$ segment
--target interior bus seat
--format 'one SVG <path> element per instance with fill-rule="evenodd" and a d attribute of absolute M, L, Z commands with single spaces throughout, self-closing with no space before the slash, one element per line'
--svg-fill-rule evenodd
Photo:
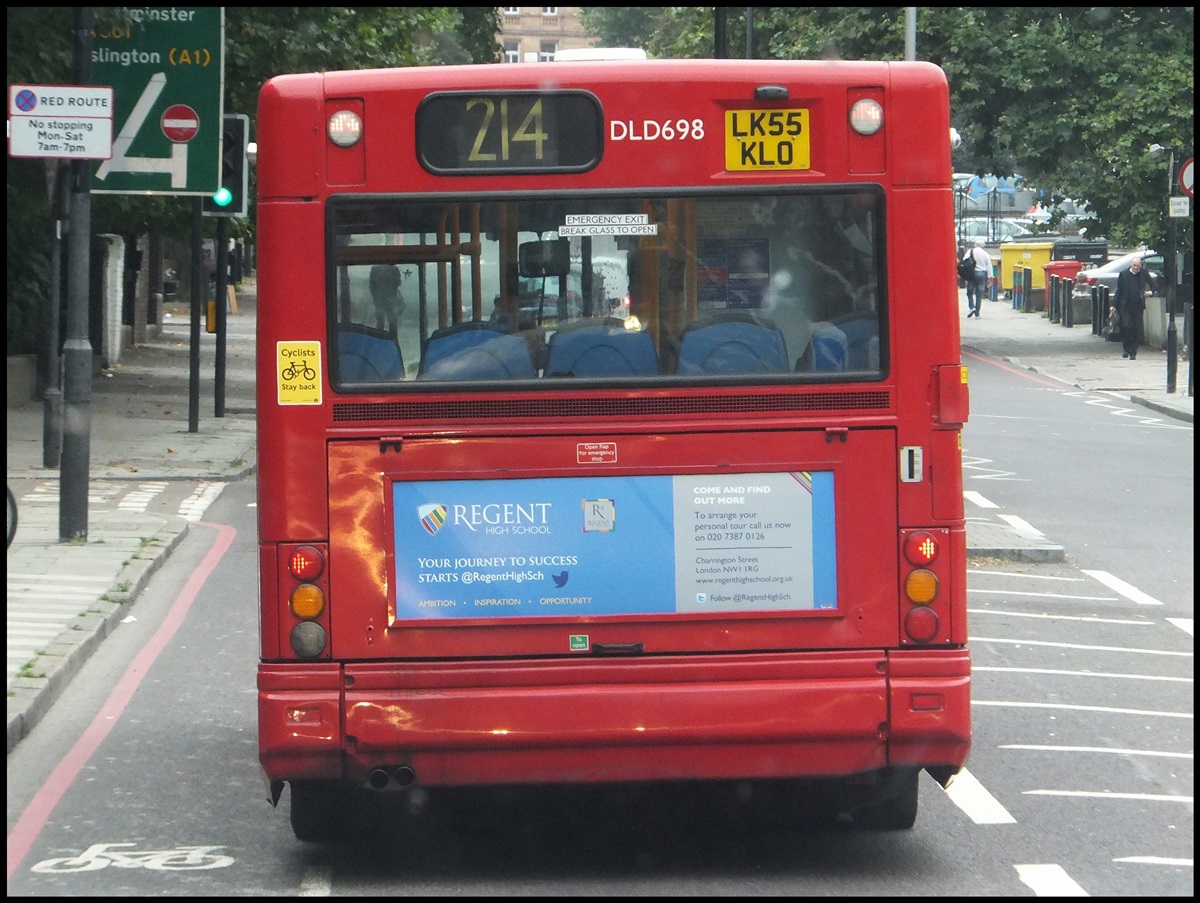
<path fill-rule="evenodd" d="M 838 372 L 850 370 L 878 370 L 880 366 L 878 316 L 873 313 L 855 313 L 844 315 L 826 323 L 816 330 L 810 347 L 797 363 L 797 369 L 810 369 L 822 372 Z"/>
<path fill-rule="evenodd" d="M 790 369 L 785 340 L 781 332 L 773 322 L 739 311 L 729 311 L 686 327 L 680 338 L 675 372 L 681 374 L 722 373 L 760 373 L 785 372 Z"/>
<path fill-rule="evenodd" d="M 401 380 L 405 375 L 402 352 L 394 339 L 386 331 L 359 324 L 346 324 L 338 327 L 338 379 L 345 383 L 365 383 Z"/>
<path fill-rule="evenodd" d="M 483 321 L 470 321 L 435 330 L 426 341 L 418 371 L 418 379 L 463 380 L 532 378 L 536 375 L 528 343 L 522 336 L 496 329 L 494 325 Z"/>
<path fill-rule="evenodd" d="M 651 335 L 648 331 L 626 329 L 623 320 L 615 318 L 575 320 L 552 333 L 548 344 L 547 361 L 544 375 L 548 377 L 593 376 L 613 376 L 657 374 L 659 368 L 657 352 Z"/>

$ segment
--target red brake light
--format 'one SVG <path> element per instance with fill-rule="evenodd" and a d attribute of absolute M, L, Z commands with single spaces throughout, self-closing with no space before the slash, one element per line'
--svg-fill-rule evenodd
<path fill-rule="evenodd" d="M 292 553 L 288 563 L 289 570 L 293 576 L 300 580 L 315 580 L 323 571 L 325 562 L 322 553 L 317 549 L 311 546 L 301 546 Z"/>
<path fill-rule="evenodd" d="M 939 550 L 937 541 L 933 534 L 921 530 L 907 535 L 904 544 L 904 556 L 911 564 L 920 566 L 929 564 L 937 558 Z"/>

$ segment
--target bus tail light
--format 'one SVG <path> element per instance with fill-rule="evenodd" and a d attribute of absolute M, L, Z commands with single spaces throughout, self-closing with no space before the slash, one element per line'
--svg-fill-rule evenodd
<path fill-rule="evenodd" d="M 902 562 L 902 602 L 905 606 L 902 621 L 905 642 L 923 644 L 932 643 L 942 630 L 942 618 L 938 611 L 941 593 L 941 578 L 937 571 L 937 565 L 946 537 L 939 531 L 915 530 L 906 532 L 901 536 Z"/>
<path fill-rule="evenodd" d="M 313 580 L 320 576 L 324 569 L 324 556 L 316 547 L 306 545 L 296 548 L 288 559 L 289 572 L 298 580 Z"/>
<path fill-rule="evenodd" d="M 323 544 L 310 543 L 282 547 L 280 559 L 283 564 L 278 591 L 286 595 L 288 602 L 286 608 L 281 607 L 281 617 L 287 619 L 289 623 L 281 624 L 280 634 L 288 636 L 292 653 L 300 658 L 311 659 L 329 656 L 328 578 L 326 573 L 327 549 Z"/>
<path fill-rule="evenodd" d="M 340 147 L 351 147 L 359 141 L 363 134 L 363 121 L 357 113 L 351 110 L 341 109 L 332 114 L 329 118 L 327 124 L 329 139 L 336 145 Z"/>
<path fill-rule="evenodd" d="M 872 135 L 879 131 L 883 125 L 883 109 L 880 103 L 872 98 L 861 98 L 853 103 L 849 115 L 850 124 L 854 131 L 861 135 L 867 136 Z"/>
<path fill-rule="evenodd" d="M 911 609 L 905 617 L 904 626 L 906 635 L 912 640 L 919 643 L 928 643 L 936 636 L 940 628 L 940 620 L 936 612 L 929 608 L 924 607 Z"/>

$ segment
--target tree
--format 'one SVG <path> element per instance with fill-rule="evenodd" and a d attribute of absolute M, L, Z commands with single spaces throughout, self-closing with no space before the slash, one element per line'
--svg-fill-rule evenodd
<path fill-rule="evenodd" d="M 396 8 L 392 7 L 260 8 L 226 7 L 225 109 L 232 112 L 256 113 L 258 90 L 269 77 L 282 72 L 499 61 L 499 8 Z M 8 355 L 38 351 L 38 330 L 50 283 L 50 241 L 54 220 L 49 209 L 46 160 L 10 158 L 7 181 L 8 265 Z M 71 84 L 72 7 L 8 7 L 8 79 L 10 84 Z M 182 198 L 97 195 L 92 198 L 92 224 L 94 233 L 139 234 L 150 232 L 186 239 L 190 234 L 191 204 Z M 115 7 L 96 9 L 98 26 L 108 17 L 125 17 L 124 8 Z M 234 230 L 252 230 L 253 221 L 234 220 Z"/>
<path fill-rule="evenodd" d="M 920 7 L 916 26 L 916 58 L 936 63 L 948 74 L 953 124 L 965 140 L 954 155 L 955 171 L 1021 177 L 1045 191 L 1052 202 L 1068 198 L 1086 200 L 1093 219 L 1089 231 L 1126 247 L 1146 243 L 1161 248 L 1167 236 L 1165 160 L 1148 157 L 1149 144 L 1158 143 L 1191 154 L 1194 130 L 1194 8 L 1071 8 L 945 8 Z M 745 9 L 753 9 L 753 57 L 765 59 L 904 59 L 905 8 L 728 8 L 727 23 L 731 46 L 746 31 Z M 604 44 L 640 46 L 655 57 L 707 57 L 713 55 L 714 8 L 682 7 L 648 8 L 607 7 L 595 9 L 584 19 Z"/>

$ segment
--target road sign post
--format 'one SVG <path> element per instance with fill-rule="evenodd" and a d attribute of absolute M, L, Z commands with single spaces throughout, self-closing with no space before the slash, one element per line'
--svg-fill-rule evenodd
<path fill-rule="evenodd" d="M 113 117 L 116 130 L 111 157 L 94 168 L 91 187 L 93 193 L 209 196 L 218 186 L 223 107 L 224 15 L 223 7 L 111 7 L 103 13 L 114 18 L 97 21 L 92 68 L 94 81 L 113 86 Z"/>

